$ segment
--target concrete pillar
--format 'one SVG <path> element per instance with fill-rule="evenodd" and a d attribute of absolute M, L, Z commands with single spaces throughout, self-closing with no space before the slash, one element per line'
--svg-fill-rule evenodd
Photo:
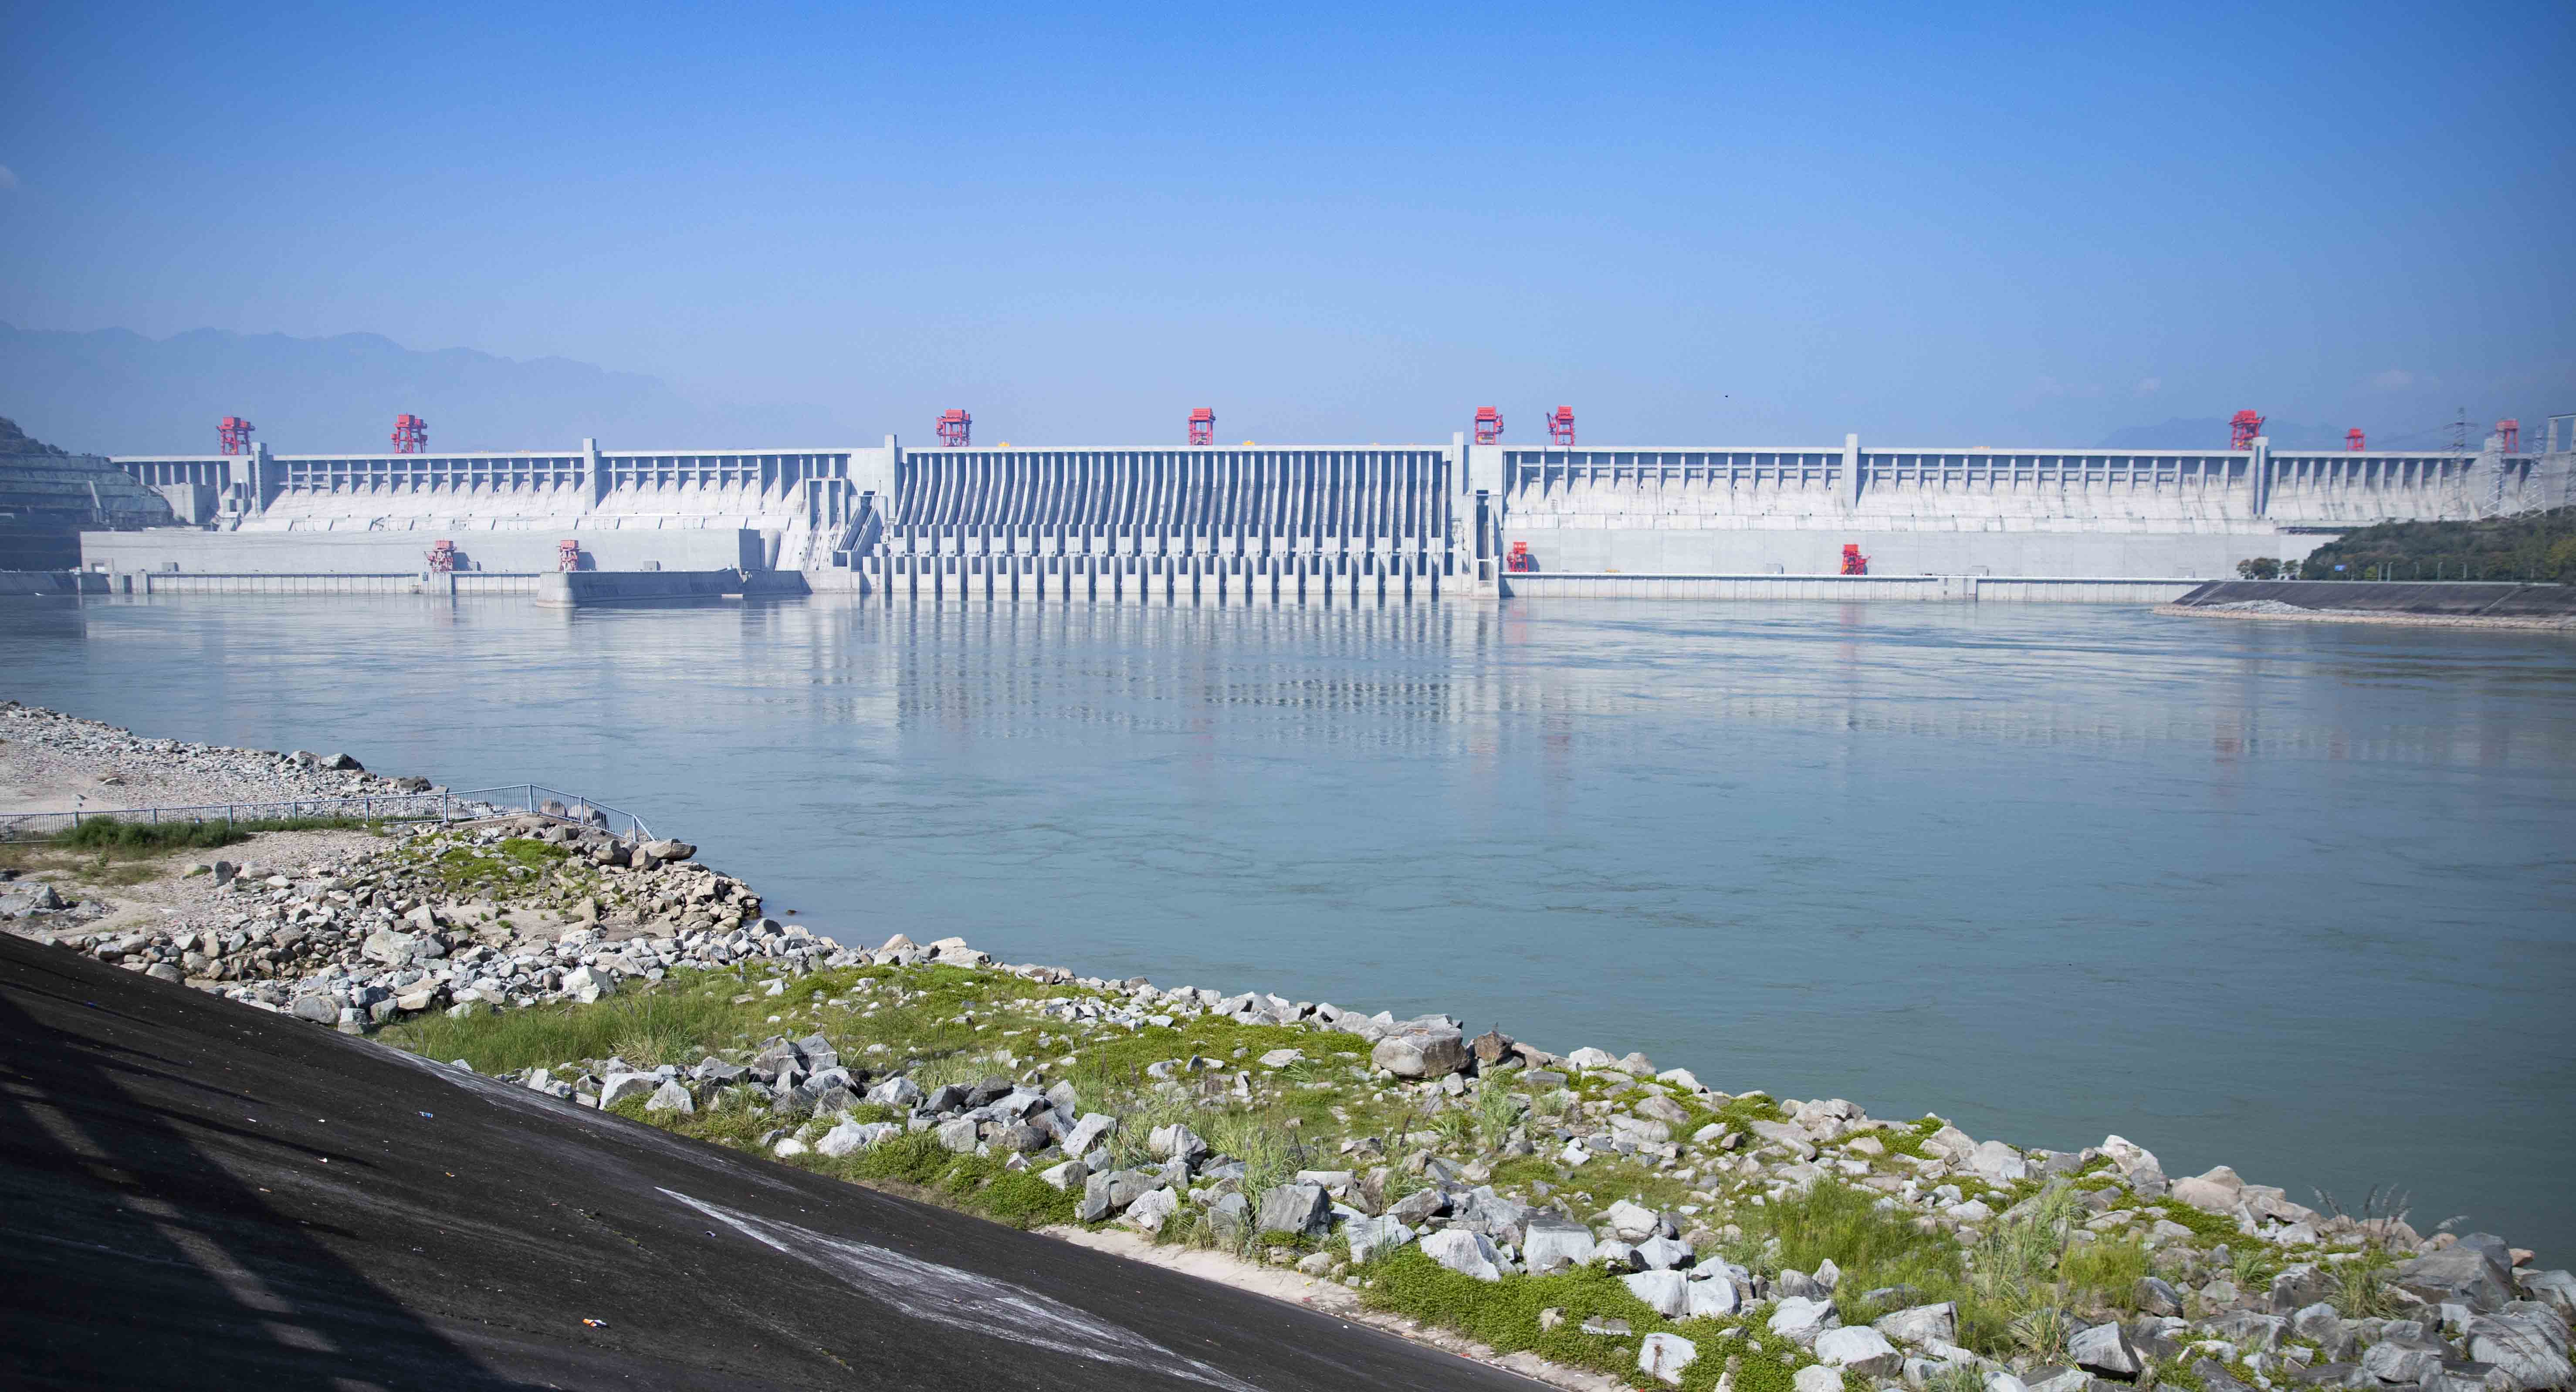
<path fill-rule="evenodd" d="M 1846 511 L 1857 509 L 1862 488 L 1861 473 L 1861 450 L 1857 433 L 1846 434 L 1843 452 L 1841 487 L 1841 500 Z"/>
<path fill-rule="evenodd" d="M 2248 476 L 2251 516 L 2259 518 L 2267 516 L 2271 482 L 2272 462 L 2269 457 L 2269 437 L 2257 435 L 2254 440 L 2249 459 Z"/>
<path fill-rule="evenodd" d="M 585 511 L 595 510 L 604 499 L 609 489 L 609 482 L 602 471 L 599 451 L 594 437 L 585 437 L 582 441 L 582 452 L 584 460 L 585 477 L 588 482 L 588 506 Z"/>
<path fill-rule="evenodd" d="M 1447 453 L 1459 482 L 1450 535 L 1464 597 L 1490 599 L 1499 597 L 1500 542 L 1506 504 L 1501 447 L 1468 447 L 1464 432 L 1457 432 Z"/>
<path fill-rule="evenodd" d="M 283 480 L 265 442 L 253 441 L 250 447 L 249 472 L 252 485 L 250 501 L 254 512 L 263 513 L 283 487 Z"/>

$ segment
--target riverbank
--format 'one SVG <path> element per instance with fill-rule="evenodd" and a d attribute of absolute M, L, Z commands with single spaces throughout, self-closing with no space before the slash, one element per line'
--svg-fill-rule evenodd
<path fill-rule="evenodd" d="M 2173 616 L 2414 625 L 2439 627 L 2576 631 L 2576 589 L 2554 584 L 2447 582 L 2218 581 L 2206 583 L 2154 612 Z"/>
<path fill-rule="evenodd" d="M 360 838 L 303 863 L 244 847 L 258 874 L 174 871 L 184 929 L 55 933 L 43 915 L 9 926 L 94 955 L 497 1074 L 562 1100 L 1035 1227 L 1082 1230 L 1235 1263 L 1337 1301 L 1474 1340 L 1485 1352 L 1654 1385 L 1823 1388 L 2012 1377 L 2067 1392 L 2100 1378 L 2199 1386 L 2490 1384 L 2545 1386 L 2563 1364 L 2569 1282 L 2494 1238 L 2416 1233 L 2398 1213 L 2313 1211 L 2225 1169 L 2169 1180 L 2152 1154 L 2117 1137 L 2072 1153 L 1975 1141 L 1935 1117 L 1891 1124 L 1837 1099 L 1796 1101 L 1592 1047 L 1553 1052 L 1436 1016 L 1406 1020 L 1273 996 L 1080 977 L 1062 967 L 999 964 L 959 939 L 834 944 L 763 917 L 758 895 L 669 842 L 627 861 L 596 831 L 530 819 Z M 2514 1349 L 2537 1340 L 2563 1359 L 2515 1362 Z"/>

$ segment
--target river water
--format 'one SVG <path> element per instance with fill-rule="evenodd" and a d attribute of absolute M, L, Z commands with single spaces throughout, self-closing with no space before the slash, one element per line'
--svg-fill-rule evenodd
<path fill-rule="evenodd" d="M 2576 640 L 2557 635 L 2186 619 L 2100 606 L 1549 601 L 1373 610 L 897 607 L 838 600 L 544 612 L 521 600 L 189 598 L 14 602 L 0 609 L 0 693 L 163 735 L 258 747 L 332 749 L 459 787 L 535 780 L 642 813 L 813 926 L 856 941 L 958 934 L 1009 959 L 1414 1014 L 1441 1009 L 1552 1048 L 1640 1049 L 1721 1089 L 1851 1098 L 1881 1117 L 1939 1111 L 1978 1137 L 2073 1149 L 2115 1131 L 2154 1149 L 2174 1175 L 2225 1162 L 2312 1205 L 2320 1188 L 2356 1211 L 2375 1185 L 2408 1190 L 2419 1229 L 2456 1214 L 2564 1264 L 2576 1255 L 2568 1160 L 2576 1144 Z"/>

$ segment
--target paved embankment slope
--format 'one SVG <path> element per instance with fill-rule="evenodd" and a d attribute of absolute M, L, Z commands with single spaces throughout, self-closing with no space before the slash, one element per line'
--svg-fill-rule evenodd
<path fill-rule="evenodd" d="M 2576 587 L 2495 582 L 2353 582 L 2347 581 L 2209 581 L 2158 612 L 2223 617 L 2556 629 L 2576 628 Z"/>
<path fill-rule="evenodd" d="M 0 937 L 0 1051 L 8 1073 L 0 1157 L 0 1382 L 15 1387 L 643 1387 L 1167 1388 L 1530 1387 L 1512 1376 L 1290 1306 L 690 1141 L 16 938 Z"/>

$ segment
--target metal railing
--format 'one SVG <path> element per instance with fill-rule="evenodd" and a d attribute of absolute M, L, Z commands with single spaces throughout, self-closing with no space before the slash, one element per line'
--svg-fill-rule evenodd
<path fill-rule="evenodd" d="M 470 790 L 241 801 L 213 804 L 112 809 L 106 808 L 0 814 L 0 841 L 35 839 L 78 828 L 85 820 L 109 819 L 146 824 L 244 822 L 323 818 L 389 822 L 468 821 L 513 815 L 533 815 L 564 824 L 602 829 L 622 841 L 638 843 L 656 838 L 640 817 L 595 800 L 530 783 Z"/>

